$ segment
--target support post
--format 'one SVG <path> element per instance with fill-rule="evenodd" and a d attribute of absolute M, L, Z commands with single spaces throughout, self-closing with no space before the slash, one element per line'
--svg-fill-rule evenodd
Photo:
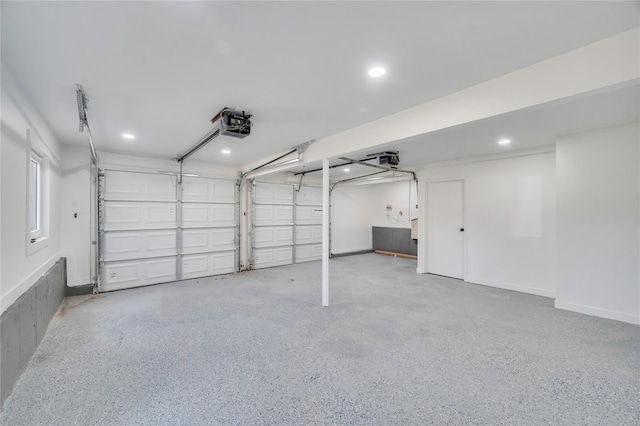
<path fill-rule="evenodd" d="M 323 159 L 323 238 L 322 274 L 322 306 L 329 306 L 329 208 L 329 191 L 330 187 L 329 176 L 329 159 Z"/>

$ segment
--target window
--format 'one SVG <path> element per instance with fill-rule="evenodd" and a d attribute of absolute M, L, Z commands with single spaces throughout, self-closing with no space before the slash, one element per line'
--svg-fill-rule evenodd
<path fill-rule="evenodd" d="M 26 253 L 29 255 L 47 246 L 49 238 L 49 203 L 50 199 L 49 188 L 50 161 L 48 157 L 45 153 L 48 152 L 47 146 L 42 141 L 37 133 L 27 130 L 26 171 L 26 213 L 25 218 L 26 240 Z"/>
<path fill-rule="evenodd" d="M 42 233 L 41 219 L 42 211 L 42 158 L 33 152 L 31 154 L 29 172 L 30 176 L 29 183 L 29 226 L 31 243 L 34 243 L 37 238 L 41 237 Z"/>

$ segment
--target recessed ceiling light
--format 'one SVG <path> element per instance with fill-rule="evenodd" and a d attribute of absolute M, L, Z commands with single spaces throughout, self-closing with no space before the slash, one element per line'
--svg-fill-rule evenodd
<path fill-rule="evenodd" d="M 499 144 L 504 145 L 511 143 L 511 140 L 509 139 L 502 139 L 498 141 Z"/>
<path fill-rule="evenodd" d="M 124 133 L 123 135 L 122 133 L 122 137 L 125 139 L 135 139 L 135 136 L 132 134 L 128 133 Z"/>
<path fill-rule="evenodd" d="M 344 168 L 343 170 L 344 172 L 348 172 L 351 170 L 348 168 Z"/>
<path fill-rule="evenodd" d="M 231 151 L 228 149 L 223 149 L 222 148 L 221 153 L 227 155 L 228 153 L 229 155 Z"/>
<path fill-rule="evenodd" d="M 373 67 L 375 68 L 371 68 L 368 72 L 369 76 L 374 77 L 379 77 L 385 74 L 386 72 L 386 70 L 384 68 L 380 67 Z"/>

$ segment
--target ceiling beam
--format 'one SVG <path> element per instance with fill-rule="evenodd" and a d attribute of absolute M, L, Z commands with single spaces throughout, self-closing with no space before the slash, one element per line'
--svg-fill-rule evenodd
<path fill-rule="evenodd" d="M 312 163 L 327 158 L 335 158 L 364 150 L 373 149 L 388 143 L 400 141 L 438 131 L 581 94 L 637 82 L 640 78 L 640 72 L 637 61 L 640 36 L 640 29 L 635 28 L 530 66 L 443 97 L 319 140 L 310 146 L 299 165 Z"/>

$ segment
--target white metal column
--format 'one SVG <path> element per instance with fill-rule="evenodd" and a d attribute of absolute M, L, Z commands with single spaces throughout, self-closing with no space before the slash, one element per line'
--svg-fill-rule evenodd
<path fill-rule="evenodd" d="M 323 159 L 323 243 L 322 266 L 322 306 L 329 306 L 329 249 L 329 211 L 330 207 L 329 202 L 329 192 L 330 188 L 329 173 L 329 159 Z"/>

